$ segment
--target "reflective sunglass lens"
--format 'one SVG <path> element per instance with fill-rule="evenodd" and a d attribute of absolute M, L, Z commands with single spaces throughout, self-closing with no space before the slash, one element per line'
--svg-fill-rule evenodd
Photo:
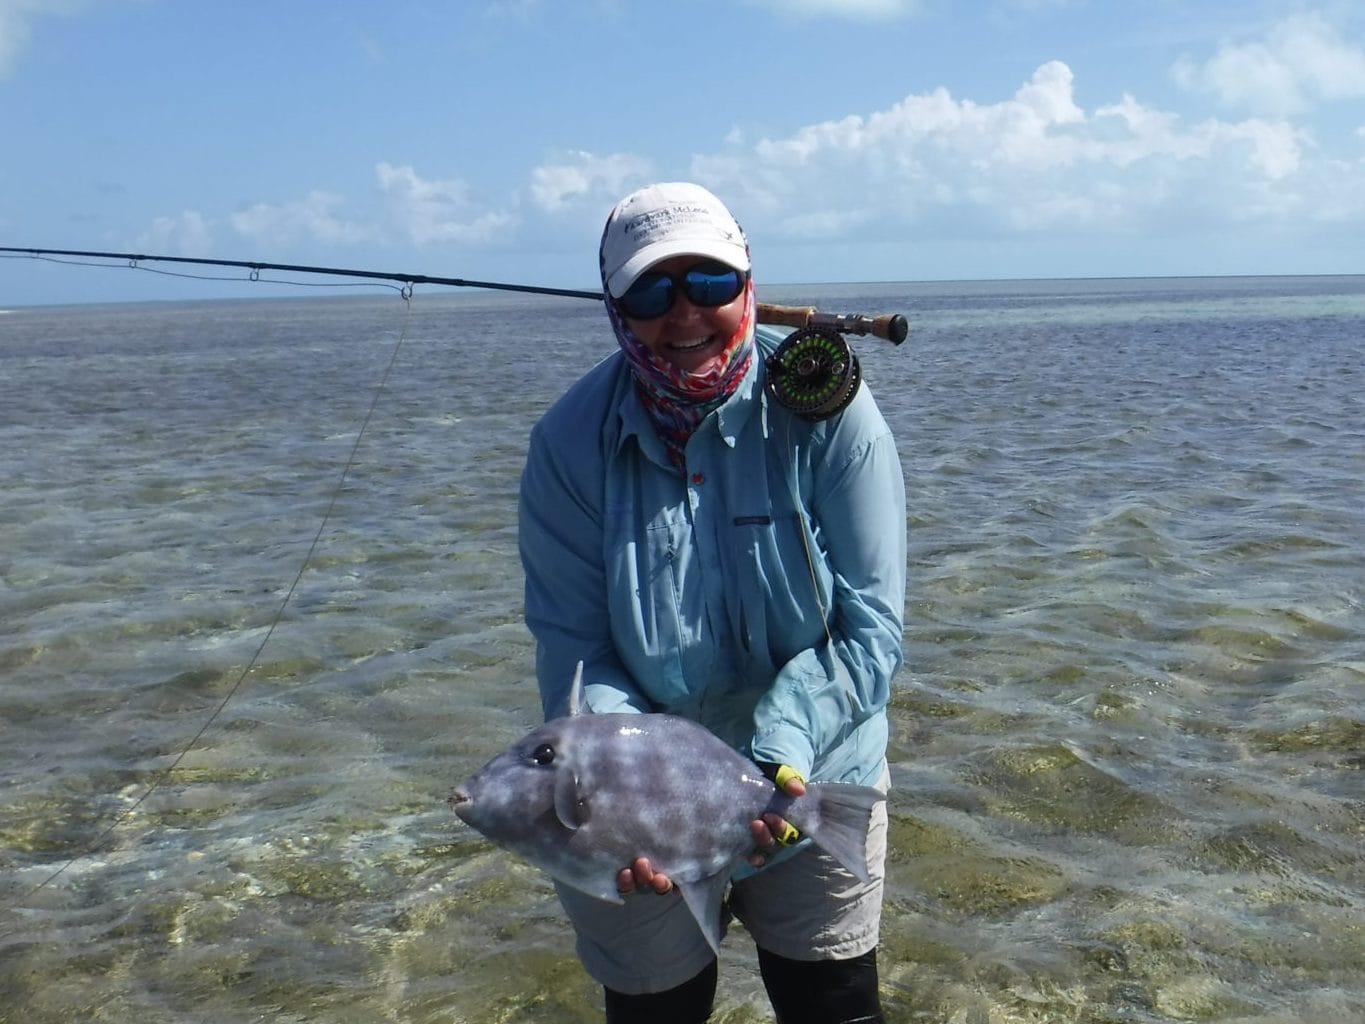
<path fill-rule="evenodd" d="M 717 262 L 704 262 L 696 265 L 685 272 L 680 279 L 658 271 L 643 274 L 617 301 L 621 311 L 630 318 L 645 320 L 657 318 L 668 312 L 676 300 L 677 291 L 680 287 L 694 306 L 712 309 L 734 300 L 743 289 L 746 278 L 742 272 Z"/>
<path fill-rule="evenodd" d="M 723 305 L 734 299 L 739 293 L 742 287 L 742 274 L 737 270 L 719 265 L 703 265 L 689 270 L 684 277 L 684 288 L 689 300 L 695 305 L 703 307 L 713 307 Z"/>
<path fill-rule="evenodd" d="M 661 316 L 673 305 L 675 285 L 670 277 L 657 273 L 650 273 L 644 275 L 635 282 L 618 301 L 621 308 L 628 316 L 637 319 L 651 319 Z"/>

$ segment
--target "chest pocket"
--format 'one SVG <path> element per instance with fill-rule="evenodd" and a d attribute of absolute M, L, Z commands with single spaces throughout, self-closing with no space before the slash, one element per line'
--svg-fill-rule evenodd
<path fill-rule="evenodd" d="M 748 660 L 759 677 L 771 678 L 772 674 L 801 650 L 819 642 L 824 630 L 816 587 L 823 596 L 829 590 L 829 575 L 815 538 L 803 534 L 806 525 L 796 512 L 779 510 L 768 514 L 735 516 L 731 526 L 730 561 L 740 600 L 738 609 L 732 609 L 732 625 Z M 807 545 L 816 570 L 813 578 L 807 555 Z"/>

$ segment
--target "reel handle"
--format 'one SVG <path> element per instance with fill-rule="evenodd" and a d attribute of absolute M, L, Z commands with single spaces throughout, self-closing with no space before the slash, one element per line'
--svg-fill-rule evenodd
<path fill-rule="evenodd" d="M 905 341 L 908 334 L 908 322 L 902 314 L 886 314 L 873 317 L 860 314 L 836 314 L 822 313 L 814 306 L 787 306 L 765 303 L 757 303 L 757 315 L 759 322 L 801 328 L 809 327 L 830 329 L 843 333 L 870 334 L 888 340 L 897 345 Z"/>

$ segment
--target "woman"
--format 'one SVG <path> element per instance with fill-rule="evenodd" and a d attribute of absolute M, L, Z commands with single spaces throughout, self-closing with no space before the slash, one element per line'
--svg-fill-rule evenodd
<path fill-rule="evenodd" d="M 521 489 L 519 537 L 526 578 L 525 618 L 537 641 L 537 671 L 546 717 L 562 714 L 575 665 L 582 660 L 585 700 L 595 712 L 666 712 L 696 720 L 759 764 L 794 795 L 805 778 L 887 786 L 885 705 L 901 656 L 905 560 L 905 495 L 895 442 L 865 386 L 837 416 L 817 422 L 802 419 L 764 393 L 765 361 L 783 335 L 757 326 L 748 245 L 734 218 L 715 196 L 695 184 L 667 183 L 646 187 L 620 200 L 607 219 L 599 255 L 608 316 L 621 350 L 590 370 L 557 401 L 533 431 Z M 861 883 L 821 851 L 804 844 L 771 852 L 794 831 L 777 817 L 753 823 L 759 870 L 736 873 L 728 906 L 756 941 L 762 976 L 780 1022 L 878 1021 L 876 950 L 881 905 L 886 823 L 883 804 L 868 837 L 870 884 Z M 621 871 L 622 906 L 559 887 L 586 970 L 606 988 L 607 1021 L 700 1022 L 709 1016 L 717 979 L 714 954 L 665 876 L 641 858 Z"/>

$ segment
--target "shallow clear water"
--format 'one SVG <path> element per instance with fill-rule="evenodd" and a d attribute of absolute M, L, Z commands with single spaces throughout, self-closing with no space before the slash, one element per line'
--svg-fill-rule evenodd
<path fill-rule="evenodd" d="M 419 292 L 409 309 L 393 296 L 11 310 L 0 318 L 0 1021 L 588 1021 L 601 1015 L 544 878 L 460 825 L 442 803 L 448 788 L 538 719 L 515 549 L 515 493 L 527 432 L 539 411 L 610 345 L 598 307 L 581 300 Z M 765 291 L 764 300 L 813 302 L 828 310 L 909 313 L 913 334 L 903 347 L 859 341 L 864 372 L 901 441 L 912 522 L 907 664 L 894 700 L 892 861 L 882 959 L 888 1019 L 904 1023 L 1365 1020 L 1365 397 L 1365 278 L 1290 278 L 827 286 Z M 717 1020 L 767 1020 L 747 938 L 730 934 Z M 355 441 L 400 336 L 403 343 L 359 445 Z"/>

